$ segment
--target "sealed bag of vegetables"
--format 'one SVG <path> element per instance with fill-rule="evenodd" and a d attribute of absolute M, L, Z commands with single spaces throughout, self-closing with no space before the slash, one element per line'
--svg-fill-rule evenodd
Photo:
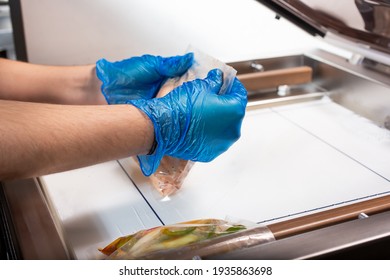
<path fill-rule="evenodd" d="M 190 259 L 194 257 L 194 254 L 201 255 L 205 254 L 209 255 L 213 254 L 222 253 L 230 250 L 249 246 L 274 240 L 271 232 L 264 226 L 259 226 L 249 229 L 245 225 L 233 223 L 224 220 L 216 219 L 199 219 L 167 226 L 162 226 L 140 231 L 131 235 L 120 237 L 105 247 L 99 250 L 108 257 L 106 259 Z"/>

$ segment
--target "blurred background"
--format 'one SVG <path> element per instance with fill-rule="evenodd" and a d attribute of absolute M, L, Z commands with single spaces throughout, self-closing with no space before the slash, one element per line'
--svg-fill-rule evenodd
<path fill-rule="evenodd" d="M 10 10 L 8 0 L 0 0 L 0 57 L 5 57 L 14 59 L 15 57 L 14 45 L 12 33 L 12 26 L 10 16 Z"/>

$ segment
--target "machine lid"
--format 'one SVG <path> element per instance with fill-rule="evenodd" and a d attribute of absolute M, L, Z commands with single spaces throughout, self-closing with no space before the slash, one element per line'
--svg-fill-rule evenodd
<path fill-rule="evenodd" d="M 336 1 L 314 0 L 256 0 L 275 11 L 278 16 L 284 17 L 303 29 L 313 35 L 319 35 L 323 37 L 329 32 L 336 34 L 350 41 L 352 41 L 388 54 L 390 53 L 390 0 L 348 0 Z"/>

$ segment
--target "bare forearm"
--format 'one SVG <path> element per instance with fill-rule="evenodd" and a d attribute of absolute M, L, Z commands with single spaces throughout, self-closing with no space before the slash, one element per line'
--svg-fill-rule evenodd
<path fill-rule="evenodd" d="M 154 137 L 153 126 L 149 119 L 136 108 L 128 105 L 104 106 L 68 106 L 9 101 L 0 101 L 0 179 L 25 178 L 58 172 L 86 166 L 106 161 L 134 155 L 147 153 L 152 145 Z"/>
<path fill-rule="evenodd" d="M 85 105 L 90 104 L 96 105 L 101 104 L 107 104 L 100 90 L 100 82 L 96 76 L 95 69 L 95 65 L 71 66 L 56 66 L 38 65 L 15 61 L 4 59 L 0 59 L 0 99 L 17 100 L 21 101 L 42 102 L 62 104 L 81 104 Z"/>

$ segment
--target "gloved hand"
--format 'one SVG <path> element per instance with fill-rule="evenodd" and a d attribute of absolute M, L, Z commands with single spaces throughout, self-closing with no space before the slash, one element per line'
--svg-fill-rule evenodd
<path fill-rule="evenodd" d="M 177 56 L 164 58 L 160 56 L 144 55 L 140 57 L 134 57 L 116 62 L 109 62 L 105 59 L 101 59 L 96 62 L 96 72 L 99 79 L 103 82 L 101 90 L 108 104 L 122 104 L 131 99 L 150 99 L 155 97 L 160 87 L 166 79 L 183 75 L 193 63 L 193 54 L 189 53 L 183 56 Z"/>
<path fill-rule="evenodd" d="M 152 155 L 138 155 L 143 174 L 149 176 L 155 172 L 163 156 L 167 155 L 186 160 L 205 162 L 209 162 L 228 149 L 240 136 L 241 125 L 245 112 L 247 101 L 247 91 L 236 77 L 231 90 L 223 95 L 218 94 L 222 84 L 222 70 L 214 69 L 209 72 L 207 78 L 184 83 L 182 86 L 176 88 L 162 98 L 131 100 L 127 103 L 134 105 L 145 113 L 153 123 L 157 146 Z"/>

